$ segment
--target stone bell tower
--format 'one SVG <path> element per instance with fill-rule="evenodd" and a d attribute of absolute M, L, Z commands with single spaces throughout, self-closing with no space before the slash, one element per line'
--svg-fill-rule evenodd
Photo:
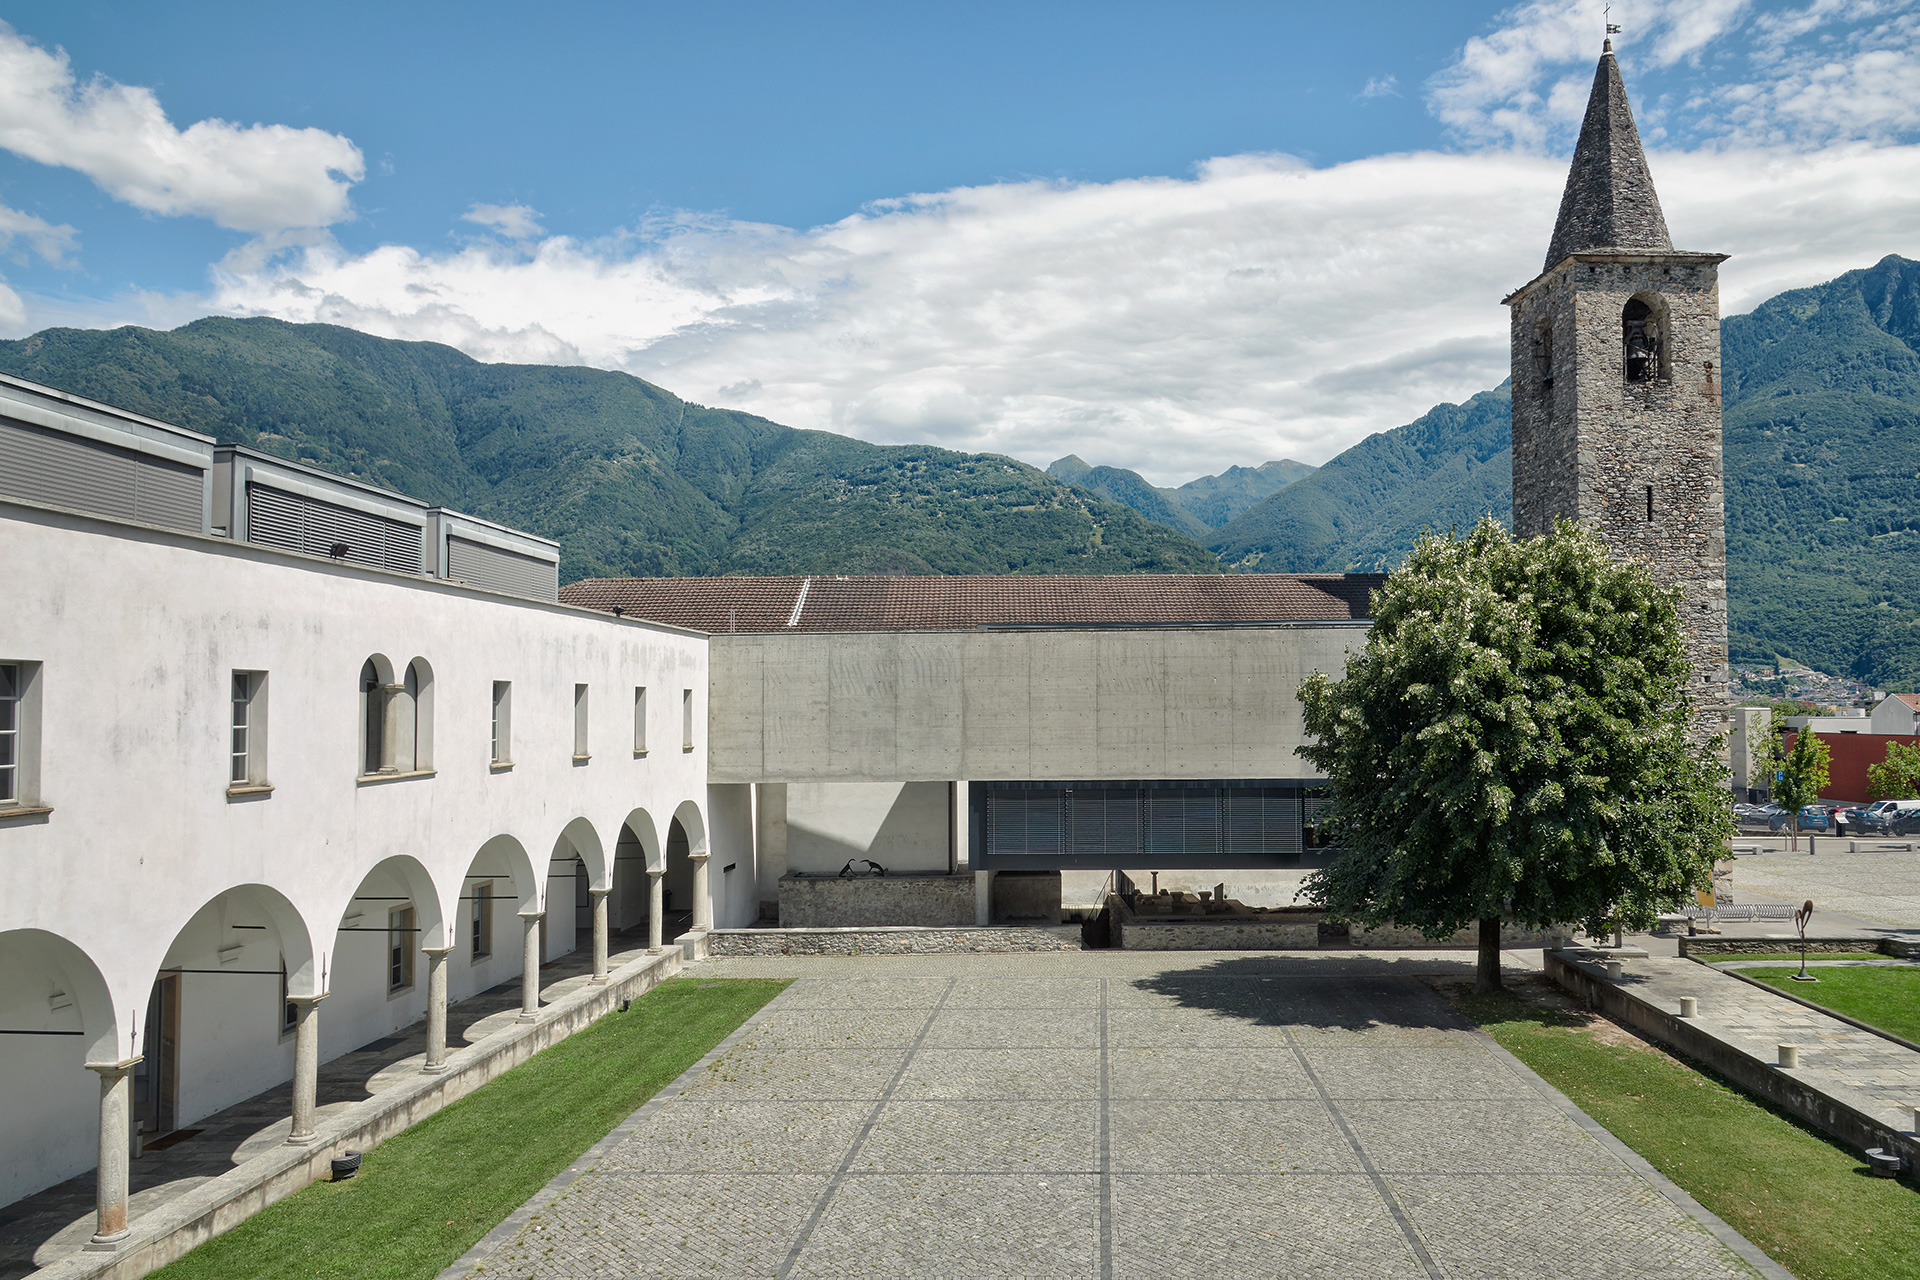
<path fill-rule="evenodd" d="M 1695 672 L 1689 691 L 1705 732 L 1717 732 L 1728 691 L 1717 266 L 1727 255 L 1674 250 L 1609 41 L 1601 57 L 1542 273 L 1503 301 L 1511 308 L 1513 519 L 1517 536 L 1542 535 L 1562 516 L 1595 529 L 1617 554 L 1647 563 L 1657 578 L 1683 589 L 1682 621 Z"/>

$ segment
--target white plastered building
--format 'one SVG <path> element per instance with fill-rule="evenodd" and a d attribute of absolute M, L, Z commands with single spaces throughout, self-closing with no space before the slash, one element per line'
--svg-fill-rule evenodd
<path fill-rule="evenodd" d="M 0 377 L 0 1032 L 0 1205 L 98 1166 L 102 1244 L 125 1232 L 127 1159 L 144 1134 L 173 1129 L 291 1079 L 294 1141 L 312 1130 L 316 1065 L 427 1017 L 430 1067 L 444 1053 L 446 1003 L 521 976 L 527 1004 L 538 1004 L 537 963 L 591 944 L 603 974 L 607 933 L 648 923 L 654 949 L 680 931 L 747 922 L 755 910 L 750 787 L 707 785 L 708 642 L 702 633 L 559 604 L 554 543 L 15 379 Z M 728 866 L 707 893 L 709 855 Z"/>

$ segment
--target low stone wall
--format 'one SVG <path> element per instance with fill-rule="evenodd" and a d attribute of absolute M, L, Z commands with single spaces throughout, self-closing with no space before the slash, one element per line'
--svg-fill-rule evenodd
<path fill-rule="evenodd" d="M 606 984 L 586 986 L 541 1009 L 538 1022 L 512 1025 L 473 1045 L 449 1053 L 445 1072 L 418 1075 L 319 1123 L 313 1144 L 279 1147 L 258 1155 L 183 1197 L 136 1219 L 127 1242 L 118 1251 L 74 1255 L 34 1273 L 37 1280 L 136 1280 L 176 1259 L 206 1240 L 229 1230 L 256 1212 L 329 1175 L 331 1160 L 349 1150 L 367 1151 L 555 1043 L 566 1038 L 682 969 L 681 952 L 670 948 L 660 955 L 643 957 L 613 972 Z"/>
<path fill-rule="evenodd" d="M 1746 1051 L 1718 1035 L 1700 1020 L 1683 1018 L 1649 1002 L 1636 991 L 1608 980 L 1597 966 L 1583 965 L 1559 950 L 1545 952 L 1545 976 L 1593 1008 L 1700 1063 L 1744 1089 L 1787 1110 L 1842 1141 L 1862 1150 L 1876 1146 L 1901 1153 L 1911 1165 L 1920 1160 L 1920 1137 L 1892 1129 L 1866 1111 Z M 1732 982 L 1728 975 L 1715 975 Z"/>
<path fill-rule="evenodd" d="M 849 878 L 787 875 L 779 880 L 779 917 L 782 927 L 827 928 L 886 926 L 955 927 L 973 924 L 976 913 L 972 875 L 927 874 L 894 874 Z"/>
<path fill-rule="evenodd" d="M 1074 926 L 931 928 L 898 927 L 798 929 L 794 928 L 716 930 L 707 935 L 707 953 L 714 957 L 889 955 L 1082 951 L 1082 927 Z"/>
<path fill-rule="evenodd" d="M 1128 950 L 1170 950 L 1436 949 L 1477 948 L 1477 929 L 1466 929 L 1442 940 L 1428 940 L 1417 930 L 1394 927 L 1341 929 L 1323 923 L 1319 912 L 1305 910 L 1257 916 L 1185 914 L 1176 915 L 1136 913 L 1126 906 L 1125 900 L 1117 895 L 1112 898 L 1112 935 L 1116 947 Z M 1541 948 L 1557 941 L 1557 934 L 1508 928 L 1502 932 L 1502 948 Z"/>
<path fill-rule="evenodd" d="M 1684 936 L 1678 939 L 1680 956 L 1711 960 L 1718 957 L 1751 954 L 1775 954 L 1799 951 L 1801 943 L 1797 938 L 1740 938 Z M 1911 940 L 1894 938 L 1854 937 L 1850 938 L 1808 938 L 1806 944 L 1807 955 L 1835 953 L 1874 951 L 1893 958 L 1913 959 L 1914 944 Z"/>

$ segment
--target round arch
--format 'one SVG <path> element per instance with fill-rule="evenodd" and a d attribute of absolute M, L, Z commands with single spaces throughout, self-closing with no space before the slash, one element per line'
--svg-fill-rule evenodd
<path fill-rule="evenodd" d="M 568 822 L 555 842 L 552 855 L 555 862 L 577 856 L 587 870 L 589 889 L 606 890 L 611 887 L 611 867 L 598 833 L 590 821 L 583 817 L 577 817 Z"/>
<path fill-rule="evenodd" d="M 365 912 L 356 910 L 357 900 L 367 896 L 362 893 L 368 881 L 378 876 L 389 876 L 400 881 L 415 911 L 419 946 L 436 948 L 450 945 L 442 898 L 427 868 L 413 855 L 399 854 L 387 857 L 366 871 L 341 906 L 337 918 L 342 919 Z"/>
<path fill-rule="evenodd" d="M 681 803 L 674 812 L 673 821 L 679 823 L 686 837 L 689 856 L 700 856 L 709 853 L 704 814 L 696 801 L 690 799 Z"/>
<path fill-rule="evenodd" d="M 644 808 L 636 808 L 630 812 L 623 821 L 619 845 L 627 845 L 630 841 L 637 845 L 644 860 L 644 868 L 649 873 L 659 873 L 664 871 L 664 859 L 660 835 L 652 815 Z"/>
<path fill-rule="evenodd" d="M 510 882 L 515 913 L 538 912 L 541 908 L 541 880 L 526 849 L 518 839 L 509 834 L 502 833 L 492 837 L 482 844 L 469 866 L 461 891 L 464 897 L 465 885 L 479 879 Z"/>
<path fill-rule="evenodd" d="M 11 1028 L 48 1032 L 79 1041 L 86 1062 L 118 1062 L 132 1055 L 131 1043 L 119 1030 L 119 1020 L 108 985 L 97 966 L 81 948 L 59 934 L 26 927 L 0 933 L 0 1014 Z"/>

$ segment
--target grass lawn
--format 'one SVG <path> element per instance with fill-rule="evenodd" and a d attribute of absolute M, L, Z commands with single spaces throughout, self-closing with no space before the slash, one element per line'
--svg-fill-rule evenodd
<path fill-rule="evenodd" d="M 1604 1019 L 1578 1012 L 1541 992 L 1544 983 L 1515 983 L 1516 995 L 1454 996 L 1462 1009 L 1502 1044 L 1673 1181 L 1802 1280 L 1896 1280 L 1920 1276 L 1920 1191 L 1910 1174 L 1897 1180 L 1871 1178 L 1859 1156 L 1715 1078 L 1639 1041 Z"/>
<path fill-rule="evenodd" d="M 1739 954 L 1697 953 L 1691 958 L 1710 964 L 1720 964 L 1729 962 L 1750 963 L 1777 963 L 1790 961 L 1797 966 L 1801 959 L 1799 951 L 1790 950 L 1773 953 Z M 1884 961 L 1893 958 L 1875 951 L 1825 953 L 1809 951 L 1806 958 L 1809 963 L 1820 961 Z"/>
<path fill-rule="evenodd" d="M 338 1277 L 344 1280 L 430 1280 L 667 1083 L 684 1072 L 788 985 L 775 980 L 725 980 L 708 987 L 677 977 L 548 1049 L 367 1153 L 358 1177 L 342 1183 L 319 1182 L 246 1220 L 155 1274 L 170 1280 L 241 1280 L 245 1278 Z"/>
<path fill-rule="evenodd" d="M 1920 967 L 1808 968 L 1818 982 L 1796 982 L 1791 976 L 1799 971 L 1797 965 L 1790 968 L 1740 968 L 1739 973 L 1913 1041 L 1920 1041 Z"/>

